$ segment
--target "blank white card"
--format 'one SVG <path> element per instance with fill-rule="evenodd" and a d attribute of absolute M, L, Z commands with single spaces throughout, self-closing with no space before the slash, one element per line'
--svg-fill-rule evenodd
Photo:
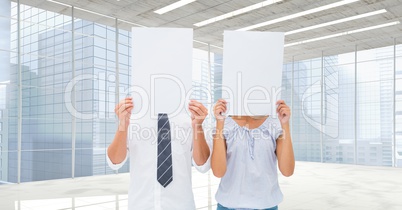
<path fill-rule="evenodd" d="M 140 28 L 134 27 L 132 30 L 132 82 L 133 90 L 131 91 L 135 105 L 133 113 L 135 113 L 136 118 L 140 118 L 144 116 L 155 118 L 158 113 L 165 113 L 172 115 L 182 113 L 186 109 L 185 105 L 187 104 L 186 97 L 187 92 L 191 89 L 192 71 L 193 30 L 181 28 Z"/>
<path fill-rule="evenodd" d="M 284 33 L 278 32 L 254 32 L 232 31 L 224 31 L 224 38 L 223 74 L 222 91 L 222 97 L 228 101 L 228 110 L 226 114 L 231 115 L 244 115 L 248 116 L 267 115 L 275 114 L 276 110 L 276 102 L 280 97 L 280 90 L 282 79 L 283 58 L 284 46 Z"/>

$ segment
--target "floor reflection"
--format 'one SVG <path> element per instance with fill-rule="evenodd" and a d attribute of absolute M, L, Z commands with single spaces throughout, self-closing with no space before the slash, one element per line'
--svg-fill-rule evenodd
<path fill-rule="evenodd" d="M 292 177 L 279 176 L 279 183 L 285 199 L 278 207 L 282 210 L 338 210 L 375 209 L 398 210 L 402 209 L 402 188 L 397 186 L 402 186 L 402 168 L 379 167 L 303 162 L 296 162 L 296 171 Z M 72 179 L 54 180 L 16 184 L 0 185 L 0 210 L 102 210 L 118 210 L 127 209 L 127 193 L 129 182 L 129 174 L 84 177 Z M 216 210 L 215 194 L 220 180 L 214 177 L 211 172 L 202 175 L 193 169 L 193 186 L 194 198 L 197 210 Z"/>
<path fill-rule="evenodd" d="M 71 209 L 79 210 L 84 209 L 88 210 L 92 209 L 97 210 L 108 210 L 112 209 L 119 210 L 127 210 L 127 194 L 123 195 L 98 196 L 84 197 L 64 198 L 52 199 L 30 200 L 23 200 L 15 202 L 15 209 L 18 210 L 73 210 Z"/>
<path fill-rule="evenodd" d="M 18 184 L 2 185 L 0 188 L 0 210 L 84 210 L 124 210 L 128 209 L 128 197 L 127 193 L 129 181 L 129 174 L 120 174 L 116 175 L 97 176 L 89 177 L 83 177 L 72 179 L 65 179 L 33 182 Z M 194 169 L 192 178 L 193 182 L 193 190 L 197 210 L 216 209 L 216 202 L 213 198 L 218 186 L 219 179 L 213 177 L 212 173 L 201 174 Z"/>

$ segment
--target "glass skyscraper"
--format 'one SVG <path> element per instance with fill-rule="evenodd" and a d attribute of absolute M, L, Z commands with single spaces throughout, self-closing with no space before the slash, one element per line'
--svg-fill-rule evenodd
<path fill-rule="evenodd" d="M 292 124 L 295 153 L 297 160 L 384 166 L 392 166 L 401 161 L 398 153 L 402 148 L 397 145 L 393 146 L 393 126 L 395 122 L 393 118 L 397 119 L 400 108 L 399 103 L 395 103 L 395 114 L 393 110 L 394 97 L 398 97 L 400 85 L 394 77 L 394 59 L 393 46 L 375 49 L 359 51 L 338 55 L 299 61 L 285 65 L 284 77 L 288 79 L 288 68 L 293 69 Z M 395 140 L 399 139 L 398 131 L 399 127 L 395 126 Z M 395 75 L 398 75 L 399 69 L 395 69 Z M 284 87 L 288 86 L 285 80 Z M 394 80 L 395 82 L 395 96 L 394 93 Z"/>

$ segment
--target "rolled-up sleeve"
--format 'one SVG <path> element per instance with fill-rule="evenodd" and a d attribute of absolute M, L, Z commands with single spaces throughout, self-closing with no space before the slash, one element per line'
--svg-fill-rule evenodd
<path fill-rule="evenodd" d="M 210 138 L 206 138 L 206 141 L 210 151 L 210 154 L 206 162 L 202 165 L 197 165 L 196 162 L 195 163 L 193 156 L 192 159 L 192 164 L 197 170 L 198 171 L 202 173 L 206 173 L 211 167 L 210 164 L 212 152 L 212 139 Z M 191 151 L 191 154 L 193 154 L 192 152 L 194 151 Z"/>
<path fill-rule="evenodd" d="M 117 170 L 121 168 L 126 162 L 128 158 L 129 154 L 129 150 L 127 147 L 127 153 L 125 158 L 121 163 L 115 164 L 114 164 L 109 157 L 107 150 L 106 152 L 106 156 L 107 162 L 109 166 L 112 170 Z"/>
<path fill-rule="evenodd" d="M 193 165 L 197 170 L 198 171 L 202 173 L 206 173 L 210 168 L 210 161 L 212 152 L 210 148 L 211 153 L 210 151 L 210 155 L 207 160 L 203 165 L 197 165 L 192 157 L 192 163 Z"/>

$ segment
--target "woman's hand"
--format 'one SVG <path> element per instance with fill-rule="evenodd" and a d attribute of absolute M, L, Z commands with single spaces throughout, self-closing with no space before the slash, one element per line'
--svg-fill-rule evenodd
<path fill-rule="evenodd" d="M 194 127 L 197 126 L 201 126 L 203 122 L 208 114 L 208 111 L 205 106 L 201 103 L 195 100 L 191 100 L 189 104 L 189 110 L 191 113 L 192 126 Z"/>
<path fill-rule="evenodd" d="M 277 106 L 278 104 L 277 111 L 278 117 L 282 125 L 289 123 L 289 121 L 291 114 L 290 108 L 285 104 L 284 100 L 278 100 L 276 103 Z"/>
<path fill-rule="evenodd" d="M 226 150 L 226 142 L 223 133 L 225 116 L 221 115 L 227 111 L 227 106 L 226 108 L 227 102 L 223 99 L 219 99 L 216 103 L 214 107 L 214 115 L 216 119 L 216 133 L 213 137 L 213 148 L 211 158 L 211 168 L 213 172 L 213 173 L 216 177 L 220 178 L 224 176 L 226 172 L 227 164 L 226 159 L 227 161 L 226 155 L 227 151 Z"/>
<path fill-rule="evenodd" d="M 290 176 L 294 173 L 295 165 L 295 161 L 292 143 L 289 122 L 291 114 L 290 108 L 287 106 L 283 100 L 278 100 L 276 104 L 278 105 L 277 109 L 278 117 L 280 121 L 283 133 L 276 141 L 276 153 L 278 160 L 278 165 L 279 169 L 284 176 Z"/>
<path fill-rule="evenodd" d="M 119 130 L 123 129 L 127 129 L 128 126 L 130 122 L 131 112 L 134 107 L 134 105 L 131 97 L 127 97 L 119 102 L 115 107 L 114 111 L 119 120 Z"/>
<path fill-rule="evenodd" d="M 219 99 L 216 103 L 214 107 L 214 115 L 217 121 L 219 120 L 223 120 L 226 118 L 221 114 L 224 113 L 225 113 L 227 109 L 227 102 L 223 99 Z"/>

